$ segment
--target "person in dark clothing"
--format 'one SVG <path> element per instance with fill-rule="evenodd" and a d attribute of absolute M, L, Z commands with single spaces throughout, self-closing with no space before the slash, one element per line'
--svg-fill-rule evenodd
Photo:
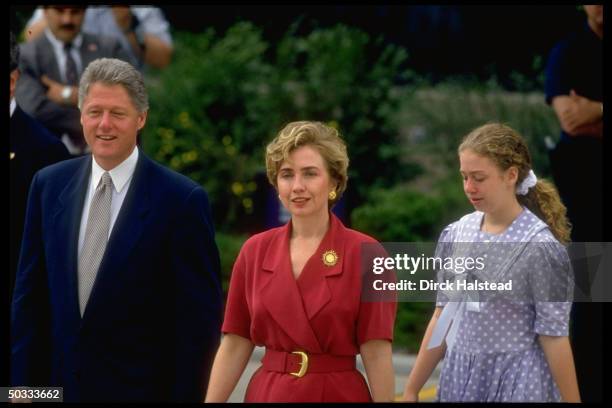
<path fill-rule="evenodd" d="M 10 139 L 10 257 L 9 304 L 11 299 L 21 242 L 28 192 L 33 176 L 39 169 L 70 157 L 66 148 L 54 135 L 20 108 L 13 97 L 20 72 L 18 67 L 19 59 L 19 48 L 14 36 L 10 33 Z"/>
<path fill-rule="evenodd" d="M 10 36 L 10 118 L 9 122 L 10 144 L 10 186 L 9 201 L 10 210 L 9 217 L 10 221 L 8 288 L 8 302 L 4 308 L 4 315 L 8 320 L 15 280 L 24 224 L 28 192 L 34 174 L 40 169 L 56 162 L 69 158 L 70 156 L 64 145 L 44 127 L 20 108 L 14 98 L 15 88 L 19 78 L 19 47 L 12 32 Z M 8 375 L 4 374 L 3 384 L 8 384 Z M 11 353 L 6 353 L 7 361 Z"/>
<path fill-rule="evenodd" d="M 603 9 L 603 5 L 585 5 L 587 21 L 582 29 L 559 42 L 552 50 L 548 58 L 545 89 L 546 100 L 554 109 L 561 127 L 561 136 L 550 157 L 551 169 L 561 197 L 568 210 L 568 217 L 572 225 L 572 242 L 603 242 Z M 584 402 L 602 402 L 602 353 L 603 349 L 602 336 L 603 303 L 575 302 L 572 317 L 573 325 L 571 335 L 581 396 Z M 591 282 L 584 282 L 582 286 L 588 291 Z M 577 281 L 587 276 L 577 274 Z"/>

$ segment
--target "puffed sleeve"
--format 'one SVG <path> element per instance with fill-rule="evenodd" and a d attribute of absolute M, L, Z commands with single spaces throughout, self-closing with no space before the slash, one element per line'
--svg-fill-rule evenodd
<path fill-rule="evenodd" d="M 224 334 L 229 333 L 236 334 L 248 339 L 250 339 L 250 330 L 251 318 L 247 300 L 247 293 L 245 283 L 246 265 L 243 247 L 233 267 L 223 323 L 222 330 Z"/>
<path fill-rule="evenodd" d="M 439 237 L 434 256 L 443 260 L 451 255 L 452 247 L 452 231 L 454 227 L 454 223 L 444 228 Z M 447 296 L 439 289 L 436 296 L 436 307 L 444 307 L 448 301 Z M 441 270 L 436 272 L 437 276 L 437 280 L 440 284 L 444 279 L 443 270 Z"/>
<path fill-rule="evenodd" d="M 569 317 L 572 303 L 573 285 L 573 275 L 570 261 L 566 248 L 555 240 L 548 240 L 544 242 L 530 243 L 534 247 L 532 252 L 537 255 L 532 257 L 532 267 L 529 274 L 529 285 L 535 308 L 534 332 L 542 335 L 553 336 L 567 336 L 569 332 Z"/>

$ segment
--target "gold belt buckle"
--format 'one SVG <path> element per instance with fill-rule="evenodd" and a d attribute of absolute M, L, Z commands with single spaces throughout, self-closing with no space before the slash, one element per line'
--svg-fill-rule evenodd
<path fill-rule="evenodd" d="M 295 376 L 299 378 L 303 377 L 306 373 L 308 369 L 308 356 L 305 352 L 299 351 L 295 351 L 291 354 L 296 354 L 300 356 L 301 358 L 300 366 L 300 370 L 296 373 L 294 372 L 288 373 Z"/>

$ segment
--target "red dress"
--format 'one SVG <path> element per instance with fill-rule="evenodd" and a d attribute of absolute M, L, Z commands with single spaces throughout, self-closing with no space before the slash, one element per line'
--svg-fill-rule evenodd
<path fill-rule="evenodd" d="M 298 278 L 294 278 L 290 261 L 289 242 L 291 223 L 253 236 L 244 244 L 233 268 L 222 331 L 242 336 L 256 345 L 272 350 L 291 352 L 298 350 L 308 353 L 338 356 L 354 356 L 359 353 L 359 346 L 368 340 L 381 339 L 392 341 L 396 307 L 394 302 L 361 303 L 360 243 L 376 242 L 373 238 L 345 227 L 335 216 L 330 214 L 330 227 L 317 250 L 307 262 Z M 357 369 L 329 372 L 309 372 L 299 378 L 287 373 L 270 371 L 260 366 L 252 377 L 246 392 L 245 402 L 370 402 L 371 398 L 364 376 Z M 332 267 L 323 263 L 323 254 L 332 249 L 337 255 L 337 262 Z"/>

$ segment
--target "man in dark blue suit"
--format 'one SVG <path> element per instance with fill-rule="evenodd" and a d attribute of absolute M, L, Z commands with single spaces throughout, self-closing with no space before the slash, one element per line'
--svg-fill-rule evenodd
<path fill-rule="evenodd" d="M 28 190 L 34 174 L 43 167 L 71 157 L 63 144 L 51 133 L 38 122 L 23 111 L 16 103 L 14 96 L 15 89 L 19 76 L 19 47 L 13 34 L 10 33 L 10 187 L 10 239 L 9 306 L 13 289 L 23 229 Z"/>
<path fill-rule="evenodd" d="M 52 165 L 35 174 L 29 196 L 24 237 L 12 307 L 12 386 L 63 386 L 65 401 L 156 401 L 195 402 L 203 400 L 213 356 L 218 346 L 222 313 L 219 255 L 215 242 L 209 203 L 205 191 L 193 181 L 158 164 L 145 156 L 136 145 L 137 132 L 145 125 L 148 109 L 147 95 L 142 76 L 134 67 L 124 61 L 104 58 L 91 62 L 82 76 L 79 88 L 79 105 L 84 134 L 93 154 Z"/>
<path fill-rule="evenodd" d="M 7 278 L 9 286 L 8 300 L 3 309 L 4 318 L 8 318 L 12 297 L 23 230 L 28 191 L 33 177 L 37 171 L 46 166 L 62 160 L 70 158 L 68 151 L 59 140 L 38 122 L 23 111 L 17 104 L 14 97 L 15 90 L 20 74 L 18 67 L 20 51 L 19 47 L 12 32 L 10 36 L 10 179 L 9 187 L 10 213 L 9 269 Z M 8 384 L 8 372 L 4 371 L 1 378 L 3 384 Z M 5 351 L 2 358 L 7 361 L 11 358 L 9 353 Z"/>

